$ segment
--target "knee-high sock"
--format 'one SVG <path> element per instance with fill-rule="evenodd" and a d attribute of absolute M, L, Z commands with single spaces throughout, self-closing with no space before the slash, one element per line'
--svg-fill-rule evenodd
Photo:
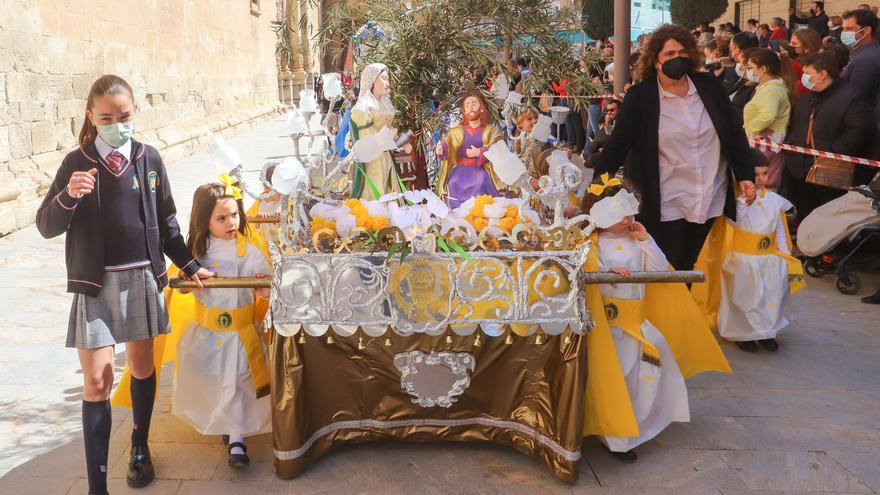
<path fill-rule="evenodd" d="M 131 383 L 132 414 L 133 426 L 131 437 L 132 446 L 147 446 L 150 425 L 156 391 L 156 375 L 155 370 L 150 376 L 144 379 L 138 379 L 132 376 Z"/>
<path fill-rule="evenodd" d="M 109 400 L 93 402 L 83 400 L 82 406 L 82 420 L 88 478 L 89 493 L 102 494 L 107 490 L 108 453 L 112 421 L 110 404 Z"/>

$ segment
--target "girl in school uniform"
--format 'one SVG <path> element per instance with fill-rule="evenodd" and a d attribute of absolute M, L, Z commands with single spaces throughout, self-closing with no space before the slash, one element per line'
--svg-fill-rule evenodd
<path fill-rule="evenodd" d="M 126 81 L 115 75 L 104 75 L 93 83 L 87 100 L 86 114 L 79 138 L 79 147 L 65 157 L 50 188 L 37 212 L 36 225 L 46 239 L 66 233 L 67 291 L 74 293 L 68 328 L 67 347 L 77 348 L 84 378 L 82 415 L 89 493 L 106 494 L 107 463 L 111 425 L 109 395 L 113 381 L 114 345 L 126 343 L 126 361 L 132 373 L 131 388 L 133 425 L 127 481 L 130 487 L 144 487 L 152 481 L 154 473 L 147 441 L 156 387 L 152 338 L 169 332 L 168 317 L 161 289 L 167 284 L 165 254 L 187 275 L 197 281 L 214 275 L 196 262 L 181 234 L 175 215 L 176 211 L 165 167 L 157 150 L 133 139 L 135 107 L 132 89 Z"/>
<path fill-rule="evenodd" d="M 255 325 L 255 294 L 268 299 L 269 289 L 239 289 L 217 288 L 197 291 L 193 294 L 195 311 L 192 320 L 183 331 L 178 344 L 172 398 L 172 413 L 185 421 L 202 434 L 228 436 L 228 464 L 233 467 L 246 467 L 249 463 L 244 437 L 270 431 L 271 413 L 269 397 L 269 376 L 262 338 Z M 247 241 L 248 226 L 240 190 L 230 177 L 220 176 L 225 183 L 211 183 L 200 186 L 195 192 L 189 230 L 188 245 L 200 264 L 225 277 L 269 277 L 271 270 L 265 254 L 260 248 Z M 173 300 L 171 312 L 176 311 Z"/>

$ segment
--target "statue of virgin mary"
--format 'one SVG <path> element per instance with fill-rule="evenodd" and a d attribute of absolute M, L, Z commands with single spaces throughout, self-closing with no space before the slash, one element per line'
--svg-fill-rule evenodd
<path fill-rule="evenodd" d="M 390 83 L 387 65 L 374 63 L 366 66 L 361 73 L 359 95 L 352 110 L 350 132 L 353 143 L 369 135 L 377 133 L 385 126 L 391 127 L 396 111 L 389 97 Z M 378 158 L 366 163 L 354 162 L 351 194 L 352 198 L 375 199 L 384 194 L 398 189 L 394 164 L 391 153 L 385 150 Z"/>

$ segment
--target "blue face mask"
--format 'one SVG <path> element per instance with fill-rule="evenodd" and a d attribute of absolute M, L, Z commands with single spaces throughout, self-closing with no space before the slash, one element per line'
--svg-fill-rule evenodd
<path fill-rule="evenodd" d="M 98 134 L 104 142 L 114 148 L 118 148 L 130 139 L 134 131 L 134 122 L 128 122 L 126 123 L 120 123 L 105 125 L 98 125 L 96 126 Z"/>
<path fill-rule="evenodd" d="M 814 90 L 814 84 L 811 80 L 809 74 L 805 73 L 803 73 L 801 80 L 802 85 L 805 87 L 809 90 Z"/>
<path fill-rule="evenodd" d="M 738 77 L 742 78 L 744 75 L 742 67 L 740 63 L 737 63 L 735 67 L 735 72 Z"/>
<path fill-rule="evenodd" d="M 746 72 L 746 76 L 749 81 L 753 83 L 758 83 L 759 81 L 759 77 L 755 75 L 754 74 L 751 70 L 747 70 Z"/>

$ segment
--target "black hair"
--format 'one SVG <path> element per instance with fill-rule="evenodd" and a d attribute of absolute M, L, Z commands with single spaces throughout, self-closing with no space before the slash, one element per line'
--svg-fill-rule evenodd
<path fill-rule="evenodd" d="M 817 73 L 819 72 L 824 71 L 833 79 L 839 78 L 839 68 L 838 57 L 833 53 L 826 51 L 819 51 L 821 52 L 805 55 L 800 62 L 803 67 L 811 66 Z"/>
<path fill-rule="evenodd" d="M 876 38 L 878 34 L 878 18 L 871 10 L 858 9 L 845 12 L 843 15 L 843 19 L 854 18 L 856 23 L 860 28 L 871 27 L 872 29 L 872 36 Z"/>
<path fill-rule="evenodd" d="M 741 50 L 744 50 L 750 48 L 756 48 L 760 45 L 757 38 L 754 33 L 746 32 L 741 32 L 734 35 L 731 40 L 732 43 Z"/>

